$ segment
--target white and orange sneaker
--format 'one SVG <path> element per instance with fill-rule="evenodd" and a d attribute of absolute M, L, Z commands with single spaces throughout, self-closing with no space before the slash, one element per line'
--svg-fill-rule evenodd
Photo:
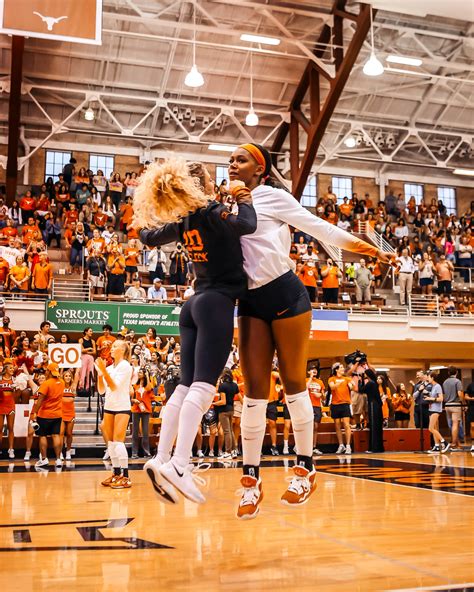
<path fill-rule="evenodd" d="M 317 486 L 316 481 L 316 471 L 314 468 L 311 472 L 306 468 L 297 464 L 293 469 L 295 475 L 292 479 L 287 489 L 281 497 L 281 503 L 286 505 L 293 506 L 301 505 L 307 502 L 311 494 L 315 491 Z"/>
<path fill-rule="evenodd" d="M 107 487 L 111 487 L 111 485 L 115 483 L 119 480 L 121 479 L 121 475 L 117 475 L 113 474 L 107 478 L 103 481 L 101 483 L 102 486 Z"/>
<path fill-rule="evenodd" d="M 241 479 L 241 483 L 243 487 L 242 496 L 237 511 L 237 518 L 244 520 L 249 520 L 255 518 L 259 512 L 259 505 L 263 498 L 262 480 L 248 475 L 244 475 Z"/>

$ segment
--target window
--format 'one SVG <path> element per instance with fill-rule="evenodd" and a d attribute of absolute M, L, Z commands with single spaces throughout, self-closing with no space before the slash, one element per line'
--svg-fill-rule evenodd
<path fill-rule="evenodd" d="M 424 186 L 421 184 L 411 184 L 405 183 L 404 187 L 405 200 L 407 204 L 411 196 L 414 196 L 417 206 L 421 202 L 424 192 Z"/>
<path fill-rule="evenodd" d="M 115 160 L 114 156 L 106 155 L 90 154 L 89 159 L 89 168 L 93 171 L 94 175 L 98 170 L 102 170 L 106 178 L 109 178 L 113 171 L 114 173 Z"/>
<path fill-rule="evenodd" d="M 46 158 L 45 175 L 45 179 L 52 177 L 54 181 L 58 181 L 58 175 L 61 174 L 65 165 L 68 164 L 72 156 L 72 152 L 65 152 L 46 150 Z"/>
<path fill-rule="evenodd" d="M 215 181 L 217 186 L 219 186 L 223 179 L 227 180 L 228 185 L 229 183 L 228 168 L 227 166 L 216 165 L 216 177 Z"/>
<path fill-rule="evenodd" d="M 310 177 L 304 189 L 301 199 L 301 205 L 305 207 L 316 207 L 316 194 L 317 196 L 316 187 L 316 176 L 312 176 L 314 177 Z"/>
<path fill-rule="evenodd" d="M 452 187 L 438 186 L 437 190 L 438 196 L 438 200 L 442 201 L 447 210 L 447 215 L 457 214 L 456 190 Z"/>
<path fill-rule="evenodd" d="M 352 198 L 352 177 L 338 177 L 332 176 L 332 191 L 337 197 L 337 202 L 342 203 L 344 197 Z"/>

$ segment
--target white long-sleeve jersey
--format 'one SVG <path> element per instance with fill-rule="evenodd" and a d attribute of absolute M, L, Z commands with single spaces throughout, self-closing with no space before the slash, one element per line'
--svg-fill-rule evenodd
<path fill-rule="evenodd" d="M 248 276 L 248 289 L 254 289 L 267 284 L 289 271 L 294 269 L 294 265 L 289 256 L 291 244 L 290 225 L 310 235 L 320 242 L 335 246 L 346 250 L 373 257 L 377 255 L 377 248 L 312 214 L 302 206 L 293 196 L 284 190 L 261 185 L 252 191 L 253 205 L 257 215 L 257 229 L 253 234 L 240 237 L 244 259 L 244 269 Z"/>

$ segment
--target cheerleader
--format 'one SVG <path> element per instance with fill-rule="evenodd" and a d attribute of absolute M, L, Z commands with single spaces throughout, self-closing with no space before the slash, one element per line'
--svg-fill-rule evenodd
<path fill-rule="evenodd" d="M 106 441 L 113 469 L 113 474 L 102 482 L 103 486 L 118 489 L 130 488 L 132 484 L 128 473 L 128 455 L 125 443 L 126 433 L 131 414 L 131 408 L 130 389 L 132 381 L 133 371 L 132 367 L 128 361 L 129 347 L 124 340 L 115 340 L 112 345 L 110 353 L 113 362 L 109 367 L 103 358 L 98 357 L 95 364 L 98 372 L 98 393 L 105 394 L 104 413 L 102 425 L 102 432 Z"/>
<path fill-rule="evenodd" d="M 238 205 L 238 212 L 235 216 L 223 205 L 214 200 L 214 185 L 207 170 L 199 162 L 188 166 L 184 161 L 171 159 L 161 163 L 152 164 L 144 174 L 134 196 L 135 225 L 145 229 L 140 231 L 140 241 L 150 247 L 182 240 L 193 263 L 197 279 L 195 293 L 182 307 L 180 315 L 181 357 L 181 381 L 164 408 L 157 457 L 145 463 L 145 469 L 156 491 L 163 500 L 173 503 L 179 502 L 178 491 L 192 501 L 203 503 L 205 498 L 195 483 L 188 466 L 193 444 L 203 415 L 207 412 L 216 393 L 216 383 L 228 359 L 232 347 L 235 299 L 245 293 L 247 280 L 244 273 L 240 237 L 255 231 L 256 219 L 248 190 L 241 183 L 232 189 Z M 175 454 L 171 460 L 171 449 L 177 435 Z M 152 228 L 165 223 L 161 228 Z"/>
<path fill-rule="evenodd" d="M 243 451 L 243 493 L 236 515 L 242 519 L 254 518 L 258 513 L 263 494 L 259 468 L 266 423 L 265 418 L 274 350 L 278 353 L 279 367 L 294 432 L 297 455 L 294 477 L 281 499 L 282 503 L 294 506 L 305 503 L 316 488 L 316 473 L 312 459 L 313 429 L 313 410 L 306 383 L 306 369 L 308 357 L 308 340 L 312 316 L 310 299 L 304 286 L 293 271 L 294 267 L 289 257 L 291 242 L 289 224 L 323 243 L 390 262 L 389 255 L 311 213 L 300 205 L 287 191 L 275 187 L 270 177 L 272 162 L 269 152 L 257 144 L 246 144 L 237 148 L 230 157 L 229 174 L 231 182 L 239 180 L 250 190 L 257 215 L 257 231 L 242 238 L 244 265 L 248 278 L 248 292 L 239 302 L 239 337 L 240 359 L 246 387 L 241 423 Z"/>
<path fill-rule="evenodd" d="M 75 419 L 75 404 L 74 404 L 79 378 L 79 368 L 76 368 L 75 372 L 69 369 L 64 372 L 62 377 L 65 385 L 62 401 L 62 419 L 60 435 L 61 437 L 61 450 L 64 445 L 64 437 L 66 440 L 66 453 L 65 460 L 70 462 L 73 436 L 73 432 Z"/>
<path fill-rule="evenodd" d="M 14 449 L 14 427 L 15 413 L 14 384 L 13 380 L 14 370 L 13 362 L 9 359 L 5 359 L 3 363 L 3 368 L 0 380 L 0 455 L 2 450 L 3 428 L 6 417 L 8 437 L 8 456 L 11 460 L 15 458 Z"/>

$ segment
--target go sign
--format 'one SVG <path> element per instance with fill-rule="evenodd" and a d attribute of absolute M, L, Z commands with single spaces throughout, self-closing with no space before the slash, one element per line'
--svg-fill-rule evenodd
<path fill-rule="evenodd" d="M 57 363 L 60 368 L 81 368 L 81 344 L 48 344 L 48 354 L 50 361 Z"/>

